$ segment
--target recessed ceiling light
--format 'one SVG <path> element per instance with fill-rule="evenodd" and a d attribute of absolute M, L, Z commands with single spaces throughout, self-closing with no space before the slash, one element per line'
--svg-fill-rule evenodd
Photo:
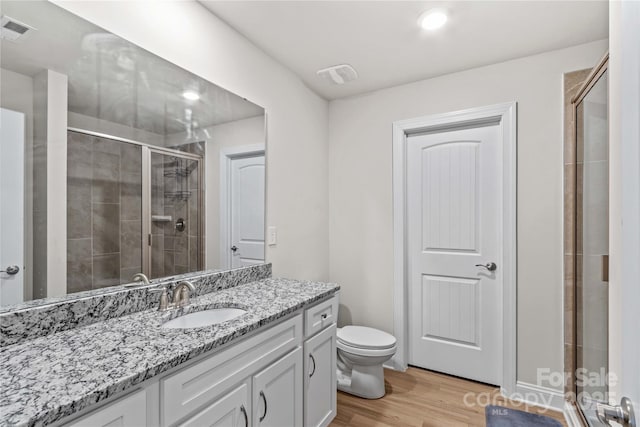
<path fill-rule="evenodd" d="M 448 18 L 446 12 L 442 10 L 438 9 L 436 10 L 430 10 L 422 14 L 419 19 L 418 22 L 421 27 L 426 30 L 432 31 L 440 28 L 446 24 Z"/>
<path fill-rule="evenodd" d="M 185 99 L 192 101 L 196 101 L 200 99 L 200 95 L 197 92 L 188 90 L 188 91 L 183 92 L 182 95 Z"/>

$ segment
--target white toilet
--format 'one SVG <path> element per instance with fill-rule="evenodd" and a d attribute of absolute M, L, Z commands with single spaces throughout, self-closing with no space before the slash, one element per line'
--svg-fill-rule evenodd
<path fill-rule="evenodd" d="M 385 395 L 383 364 L 396 353 L 396 337 L 382 331 L 372 328 L 360 326 L 346 326 L 337 330 L 337 367 L 338 389 L 357 396 L 369 399 L 378 399 Z"/>

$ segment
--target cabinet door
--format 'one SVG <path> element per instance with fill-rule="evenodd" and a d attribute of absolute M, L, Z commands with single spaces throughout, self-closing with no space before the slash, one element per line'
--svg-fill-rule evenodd
<path fill-rule="evenodd" d="M 199 427 L 203 426 L 210 427 L 248 427 L 250 414 L 249 399 L 249 385 L 247 381 L 226 394 L 185 422 L 179 425 L 182 427 Z"/>
<path fill-rule="evenodd" d="M 119 399 L 114 402 L 96 410 L 81 418 L 68 424 L 67 427 L 83 427 L 87 426 L 96 427 L 142 427 L 146 425 L 147 403 L 145 390 L 139 390 Z"/>
<path fill-rule="evenodd" d="M 332 421 L 336 414 L 337 383 L 336 372 L 336 324 L 333 325 L 306 341 L 304 345 L 304 364 L 305 386 L 304 409 L 305 427 L 327 426 Z"/>
<path fill-rule="evenodd" d="M 253 426 L 289 427 L 302 426 L 303 420 L 303 373 L 302 350 L 300 347 L 272 364 L 253 377 Z"/>

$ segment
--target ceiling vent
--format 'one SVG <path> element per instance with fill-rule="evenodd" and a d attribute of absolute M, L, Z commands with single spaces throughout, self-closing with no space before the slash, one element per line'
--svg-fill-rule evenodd
<path fill-rule="evenodd" d="M 3 15 L 1 19 L 1 31 L 0 35 L 3 40 L 15 41 L 29 31 L 34 29 L 34 28 L 21 22 L 7 16 Z"/>
<path fill-rule="evenodd" d="M 347 64 L 342 64 L 333 66 L 323 69 L 317 71 L 317 75 L 322 77 L 332 82 L 332 83 L 340 85 L 356 79 L 357 79 L 358 75 L 355 69 L 351 66 Z"/>

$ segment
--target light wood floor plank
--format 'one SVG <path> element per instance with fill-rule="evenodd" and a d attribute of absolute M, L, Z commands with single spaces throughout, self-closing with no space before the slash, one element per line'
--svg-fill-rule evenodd
<path fill-rule="evenodd" d="M 502 397 L 498 388 L 483 384 L 425 370 L 411 367 L 404 373 L 389 370 L 385 370 L 386 395 L 382 399 L 374 400 L 361 399 L 341 392 L 338 393 L 338 413 L 330 426 L 339 427 L 453 427 L 485 426 L 485 405 L 488 403 L 553 417 L 566 426 L 562 413 L 516 402 L 511 401 Z M 478 405 L 475 398 L 467 399 L 472 405 L 465 405 L 464 396 L 470 392 L 487 397 Z"/>

